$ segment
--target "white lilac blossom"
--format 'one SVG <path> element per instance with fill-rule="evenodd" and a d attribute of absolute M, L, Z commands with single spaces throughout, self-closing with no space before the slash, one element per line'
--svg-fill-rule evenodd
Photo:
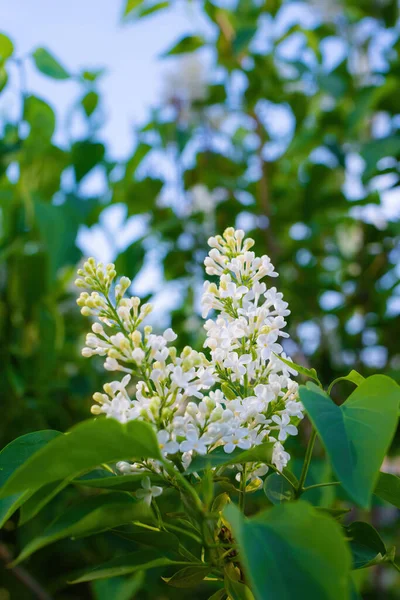
<path fill-rule="evenodd" d="M 104 392 L 94 394 L 95 405 L 91 409 L 94 415 L 104 414 L 124 423 L 133 419 L 139 419 L 151 424 L 156 431 L 162 455 L 187 468 L 195 454 L 204 455 L 221 446 L 228 455 L 237 448 L 246 450 L 265 442 L 273 442 L 272 465 L 281 472 L 291 457 L 282 446 L 288 436 L 297 435 L 297 424 L 303 416 L 303 408 L 298 399 L 298 384 L 291 378 L 298 373 L 280 359 L 290 360 L 283 351 L 279 338 L 289 337 L 284 329 L 289 312 L 287 304 L 275 287 L 268 287 L 262 279 L 278 277 L 268 256 L 257 257 L 251 249 L 255 241 L 245 238 L 243 231 L 230 228 L 221 236 L 209 238 L 210 251 L 205 263 L 207 274 L 218 279 L 213 282 L 205 281 L 201 304 L 204 319 L 212 313 L 205 323 L 206 337 L 204 354 L 186 346 L 180 354 L 172 344 L 178 336 L 169 328 L 161 335 L 154 334 L 151 327 L 141 325 L 151 310 L 150 304 L 141 304 L 139 298 L 125 296 L 132 282 L 125 276 L 114 286 L 115 272 L 114 265 L 103 266 L 90 258 L 78 273 L 77 285 L 92 291 L 82 293 L 78 301 L 82 314 L 96 318 L 82 353 L 87 357 L 97 355 L 104 357 L 106 370 L 126 372 L 122 379 L 105 385 Z M 125 473 L 161 470 L 153 461 L 151 465 L 119 463 L 118 468 Z M 261 482 L 260 477 L 266 473 L 268 466 L 254 462 L 245 469 L 248 480 Z"/>
<path fill-rule="evenodd" d="M 153 499 L 161 495 L 163 491 L 163 488 L 158 486 L 152 486 L 150 478 L 147 476 L 142 479 L 141 486 L 143 487 L 136 491 L 136 496 L 140 499 L 144 500 L 144 502 L 150 506 Z"/>

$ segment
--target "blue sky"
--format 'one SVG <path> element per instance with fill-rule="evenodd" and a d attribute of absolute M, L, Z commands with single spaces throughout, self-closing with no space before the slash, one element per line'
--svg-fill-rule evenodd
<path fill-rule="evenodd" d="M 50 0 L 1 0 L 0 5 L 0 28 L 12 38 L 19 56 L 25 55 L 38 46 L 46 46 L 71 72 L 86 68 L 107 67 L 107 73 L 101 83 L 100 88 L 104 95 L 107 120 L 103 134 L 111 146 L 112 153 L 122 158 L 132 146 L 132 125 L 144 120 L 150 106 L 156 103 L 159 96 L 164 65 L 156 58 L 180 36 L 193 29 L 193 25 L 198 23 L 188 4 L 183 2 L 154 16 L 143 19 L 138 23 L 121 25 L 122 0 L 69 0 L 65 2 Z M 77 85 L 72 81 L 55 82 L 39 74 L 29 65 L 27 72 L 28 89 L 50 101 L 61 117 L 76 97 Z M 17 82 L 14 76 L 11 86 L 14 92 L 10 91 L 0 102 L 0 115 L 3 110 L 16 110 L 15 95 Z"/>

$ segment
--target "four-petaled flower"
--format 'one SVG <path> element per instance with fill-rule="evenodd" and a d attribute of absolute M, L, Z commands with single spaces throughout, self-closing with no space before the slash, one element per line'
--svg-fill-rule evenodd
<path fill-rule="evenodd" d="M 161 495 L 163 491 L 163 488 L 158 486 L 152 486 L 150 478 L 147 476 L 142 479 L 141 483 L 142 489 L 138 489 L 136 492 L 136 496 L 140 499 L 143 499 L 144 502 L 150 506 L 153 499 Z"/>

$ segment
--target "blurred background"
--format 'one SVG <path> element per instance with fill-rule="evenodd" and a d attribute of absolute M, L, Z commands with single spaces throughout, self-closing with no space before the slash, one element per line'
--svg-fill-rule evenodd
<path fill-rule="evenodd" d="M 181 344 L 200 348 L 204 337 L 199 307 L 207 238 L 230 226 L 240 227 L 256 240 L 256 252 L 269 254 L 280 275 L 276 283 L 291 307 L 286 350 L 295 361 L 316 368 L 324 384 L 354 368 L 366 376 L 379 370 L 400 381 L 400 175 L 400 31 L 397 0 L 220 0 L 93 0 L 61 2 L 16 0 L 0 4 L 0 299 L 1 447 L 17 436 L 41 428 L 64 430 L 89 415 L 91 396 L 106 381 L 101 362 L 82 360 L 80 352 L 88 325 L 75 305 L 74 273 L 85 255 L 116 263 L 117 270 L 133 279 L 132 292 L 156 304 L 149 321 L 157 328 L 173 325 Z M 106 536 L 45 549 L 30 560 L 29 569 L 55 598 L 110 599 L 182 597 L 156 581 L 127 589 L 125 580 L 72 588 L 65 585 L 66 573 L 116 543 Z M 365 598 L 400 598 L 397 573 L 378 568 L 364 582 Z M 0 600 L 35 598 L 17 577 L 0 566 Z M 396 538 L 396 515 L 377 508 L 375 517 Z M 17 542 L 11 520 L 3 535 L 3 551 Z M 385 468 L 400 473 L 396 444 Z M 42 526 L 39 516 L 20 530 L 21 537 Z M 337 401 L 349 388 L 336 386 Z"/>

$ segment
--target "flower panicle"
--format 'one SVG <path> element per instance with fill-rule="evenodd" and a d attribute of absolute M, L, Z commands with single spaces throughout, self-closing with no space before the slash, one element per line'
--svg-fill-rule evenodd
<path fill-rule="evenodd" d="M 150 423 L 156 431 L 161 451 L 165 457 L 174 455 L 174 461 L 186 469 L 195 454 L 206 454 L 221 445 L 228 455 L 237 448 L 245 450 L 267 441 L 273 443 L 272 465 L 279 471 L 285 467 L 290 457 L 283 446 L 288 436 L 297 435 L 297 426 L 303 415 L 303 408 L 298 398 L 298 385 L 293 378 L 298 373 L 278 357 L 288 360 L 280 341 L 288 337 L 285 318 L 290 312 L 282 294 L 274 287 L 267 288 L 264 278 L 278 276 L 268 256 L 257 257 L 252 250 L 254 240 L 245 237 L 244 231 L 227 228 L 222 236 L 211 237 L 208 242 L 211 249 L 205 261 L 206 274 L 217 277 L 217 281 L 205 282 L 201 303 L 206 335 L 203 353 L 187 347 L 179 354 L 173 343 L 177 337 L 170 327 L 160 335 L 154 334 L 150 325 L 143 326 L 143 321 L 151 311 L 150 304 L 141 305 L 139 298 L 126 296 L 132 281 L 122 276 L 117 282 L 114 264 L 104 266 L 90 258 L 78 272 L 77 286 L 85 289 L 77 300 L 83 314 L 95 318 L 82 353 L 87 357 L 97 355 L 105 357 L 104 367 L 111 371 L 121 371 L 125 374 L 122 380 L 106 384 L 103 391 L 95 393 L 92 414 L 116 418 L 122 422 L 139 419 Z M 255 489 L 268 469 L 266 465 L 254 463 L 245 472 Z M 127 472 L 129 463 L 124 463 L 122 471 Z M 145 474 L 148 467 L 140 466 Z"/>

